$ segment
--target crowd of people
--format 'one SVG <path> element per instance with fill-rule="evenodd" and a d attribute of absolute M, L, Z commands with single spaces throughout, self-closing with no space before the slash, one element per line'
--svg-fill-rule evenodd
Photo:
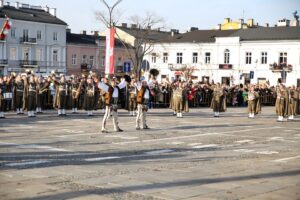
<path fill-rule="evenodd" d="M 283 121 L 283 118 L 287 116 L 289 120 L 293 119 L 295 115 L 299 114 L 300 88 L 293 87 L 285 87 L 284 83 L 276 86 L 269 86 L 268 84 L 244 85 L 243 84 L 230 86 L 212 83 L 175 80 L 170 81 L 167 79 L 159 83 L 152 75 L 149 81 L 139 81 L 132 77 L 128 76 L 119 80 L 114 77 L 110 79 L 93 74 L 78 76 L 70 76 L 68 79 L 63 75 L 58 76 L 54 73 L 45 78 L 36 75 L 31 72 L 19 74 L 12 73 L 8 76 L 0 77 L 0 118 L 5 118 L 5 113 L 12 110 L 19 114 L 23 114 L 26 110 L 28 117 L 34 117 L 45 109 L 57 109 L 58 116 L 66 116 L 68 109 L 72 113 L 78 113 L 79 108 L 86 110 L 88 116 L 93 116 L 93 110 L 102 109 L 105 113 L 102 126 L 102 131 L 107 133 L 106 126 L 106 122 L 112 114 L 115 131 L 122 131 L 118 125 L 117 116 L 117 110 L 119 107 L 126 108 L 131 116 L 137 115 L 136 125 L 136 129 L 149 128 L 146 123 L 146 111 L 154 107 L 168 107 L 173 109 L 175 115 L 179 118 L 183 117 L 183 112 L 188 112 L 190 107 L 206 106 L 210 106 L 213 110 L 214 117 L 219 117 L 221 112 L 225 112 L 228 106 L 247 106 L 248 110 L 249 118 L 254 118 L 255 115 L 261 112 L 261 104 L 275 105 L 278 117 L 278 121 Z"/>

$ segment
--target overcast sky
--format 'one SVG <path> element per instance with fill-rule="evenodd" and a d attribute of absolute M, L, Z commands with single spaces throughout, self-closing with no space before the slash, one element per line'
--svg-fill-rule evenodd
<path fill-rule="evenodd" d="M 292 19 L 293 17 L 292 13 L 296 10 L 300 13 L 300 0 L 123 0 L 118 9 L 122 15 L 120 22 L 126 22 L 130 16 L 137 15 L 143 16 L 146 11 L 154 12 L 165 19 L 167 27 L 178 29 L 181 31 L 186 31 L 190 27 L 198 27 L 201 29 L 212 29 L 218 24 L 222 23 L 224 18 L 228 17 L 237 20 L 244 16 L 245 19 L 252 18 L 260 24 L 270 23 L 270 25 L 274 25 L 277 21 L 277 20 L 285 18 Z M 26 3 L 36 5 L 47 6 L 57 8 L 57 16 L 66 22 L 74 33 L 78 33 L 82 30 L 86 30 L 89 32 L 93 30 L 104 30 L 104 26 L 100 22 L 96 20 L 95 11 L 100 11 L 105 9 L 99 0 L 15 0 L 21 3 Z M 116 0 L 107 0 L 112 5 Z M 13 5 L 16 1 L 8 1 Z"/>

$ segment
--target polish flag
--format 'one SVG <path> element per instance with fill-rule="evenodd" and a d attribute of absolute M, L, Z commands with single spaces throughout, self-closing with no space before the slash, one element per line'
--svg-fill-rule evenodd
<path fill-rule="evenodd" d="M 8 19 L 10 18 L 6 18 L 6 19 L 3 25 L 0 35 L 0 39 L 3 40 L 7 37 L 6 36 L 11 28 L 12 24 L 10 20 Z"/>
<path fill-rule="evenodd" d="M 114 41 L 115 29 L 113 28 L 111 28 L 107 30 L 106 37 L 106 57 L 105 74 L 114 74 Z"/>

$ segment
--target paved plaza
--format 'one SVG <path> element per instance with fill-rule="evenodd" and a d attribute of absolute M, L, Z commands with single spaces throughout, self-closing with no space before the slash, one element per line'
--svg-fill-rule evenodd
<path fill-rule="evenodd" d="M 0 121 L 0 199 L 35 200 L 49 199 L 120 200 L 124 199 L 133 200 L 147 200 L 166 199 L 170 200 L 247 199 L 283 199 L 288 200 L 300 199 L 300 117 L 291 122 L 277 123 L 273 107 L 263 107 L 263 113 L 255 119 L 247 119 L 246 108 L 231 108 L 219 118 L 213 118 L 211 109 L 205 108 L 193 109 L 181 119 L 172 116 L 171 109 L 150 109 L 147 121 L 151 130 L 135 130 L 135 117 L 129 117 L 127 112 L 121 109 L 119 118 L 120 126 L 125 131 L 121 133 L 110 132 L 106 134 L 100 133 L 103 114 L 98 111 L 94 117 L 88 117 L 83 113 L 61 117 L 57 117 L 55 111 L 47 111 L 35 118 L 30 118 L 9 113 L 6 119 Z M 108 128 L 113 131 L 111 119 Z"/>

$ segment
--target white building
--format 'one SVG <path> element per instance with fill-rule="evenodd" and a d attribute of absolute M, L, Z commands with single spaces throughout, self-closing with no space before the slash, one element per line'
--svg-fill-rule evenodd
<path fill-rule="evenodd" d="M 5 40 L 0 41 L 0 74 L 8 74 L 12 72 L 22 72 L 29 68 L 37 73 L 48 73 L 54 70 L 60 73 L 66 73 L 66 32 L 67 24 L 63 21 L 56 17 L 56 9 L 50 9 L 49 7 L 33 6 L 25 4 L 16 3 L 14 7 L 8 4 L 4 5 L 3 0 L 0 1 L 0 24 L 4 24 L 5 16 L 9 17 L 12 23 L 12 27 Z"/>
<path fill-rule="evenodd" d="M 289 85 L 296 85 L 300 86 L 300 26 L 296 27 L 263 27 L 247 29 L 231 30 L 196 30 L 169 38 L 154 44 L 152 54 L 145 56 L 145 62 L 149 63 L 150 68 L 157 68 L 160 72 L 159 80 L 167 77 L 170 79 L 181 75 L 181 70 L 185 67 L 193 67 L 195 70 L 191 78 L 198 81 L 206 80 L 230 84 L 235 84 L 251 82 L 254 83 L 262 83 L 267 81 L 272 85 L 276 85 L 279 79 Z"/>

